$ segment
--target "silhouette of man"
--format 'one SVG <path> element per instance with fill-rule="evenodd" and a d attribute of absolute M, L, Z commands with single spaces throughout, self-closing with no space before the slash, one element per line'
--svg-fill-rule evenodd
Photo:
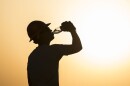
<path fill-rule="evenodd" d="M 32 41 L 33 40 L 35 44 L 38 44 L 38 47 L 35 48 L 29 56 L 28 61 L 27 70 L 28 76 L 28 80 L 29 86 L 59 86 L 58 69 L 59 61 L 62 57 L 64 55 L 68 55 L 73 54 L 79 52 L 82 48 L 82 46 L 79 38 L 76 32 L 76 29 L 73 24 L 69 21 L 63 22 L 60 27 L 62 30 L 63 31 L 67 31 L 71 33 L 72 37 L 72 44 L 69 45 L 57 44 L 50 45 L 50 42 L 54 39 L 54 35 L 52 31 L 48 26 L 51 24 L 45 24 L 44 22 L 40 21 L 33 21 L 28 25 L 27 30 L 28 36 L 30 37 L 30 41 Z"/>

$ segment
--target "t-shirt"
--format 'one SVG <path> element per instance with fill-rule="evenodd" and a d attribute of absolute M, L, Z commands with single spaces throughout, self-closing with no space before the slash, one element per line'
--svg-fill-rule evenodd
<path fill-rule="evenodd" d="M 73 49 L 71 49 L 71 45 L 50 45 L 52 46 L 44 45 L 40 45 L 42 46 L 38 46 L 36 49 L 35 48 L 29 56 L 28 61 L 27 70 L 28 76 L 28 80 L 29 86 L 59 86 L 58 70 L 59 66 L 59 61 L 62 57 L 63 55 L 67 55 L 75 53 Z"/>

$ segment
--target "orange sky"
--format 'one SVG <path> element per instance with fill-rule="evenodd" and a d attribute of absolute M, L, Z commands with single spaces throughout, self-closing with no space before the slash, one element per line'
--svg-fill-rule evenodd
<path fill-rule="evenodd" d="M 60 86 L 130 86 L 130 33 L 130 1 L 126 0 L 1 0 L 0 7 L 0 20 L 1 18 L 0 25 L 0 60 L 0 86 L 28 86 L 27 82 L 26 69 L 28 56 L 33 49 L 37 46 L 32 43 L 28 43 L 29 39 L 27 35 L 26 28 L 29 23 L 34 20 L 41 20 L 47 23 L 51 22 L 52 24 L 49 26 L 53 29 L 58 26 L 64 21 L 72 21 L 77 28 L 77 31 L 80 37 L 83 44 L 83 50 L 75 55 L 65 56 L 61 59 L 60 64 L 59 72 L 60 76 Z M 62 34 L 55 35 L 55 40 L 51 43 L 71 43 L 71 37 L 69 33 L 60 33 Z"/>

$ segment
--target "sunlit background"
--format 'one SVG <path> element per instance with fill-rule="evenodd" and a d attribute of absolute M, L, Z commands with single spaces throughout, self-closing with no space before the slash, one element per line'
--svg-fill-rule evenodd
<path fill-rule="evenodd" d="M 26 28 L 29 23 L 34 20 L 40 20 L 49 23 L 51 22 L 50 28 L 54 29 L 54 28 L 59 26 L 64 21 L 72 21 L 77 28 L 77 32 L 81 39 L 83 46 L 83 50 L 76 54 L 68 56 L 64 56 L 60 61 L 59 71 L 60 79 L 60 86 L 130 86 L 130 0 L 1 0 L 0 3 L 0 86 L 28 86 L 27 79 L 26 69 L 28 56 L 30 53 L 37 45 L 33 44 L 33 42 L 29 43 L 29 39 L 27 35 Z M 71 34 L 63 32 L 55 36 L 55 40 L 51 43 L 70 44 L 71 42 Z"/>

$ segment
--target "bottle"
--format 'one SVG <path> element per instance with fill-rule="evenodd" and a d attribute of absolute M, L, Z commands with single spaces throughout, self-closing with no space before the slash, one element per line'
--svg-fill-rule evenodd
<path fill-rule="evenodd" d="M 60 29 L 60 25 L 59 27 L 55 28 L 53 32 L 53 34 L 57 34 L 63 31 Z"/>

